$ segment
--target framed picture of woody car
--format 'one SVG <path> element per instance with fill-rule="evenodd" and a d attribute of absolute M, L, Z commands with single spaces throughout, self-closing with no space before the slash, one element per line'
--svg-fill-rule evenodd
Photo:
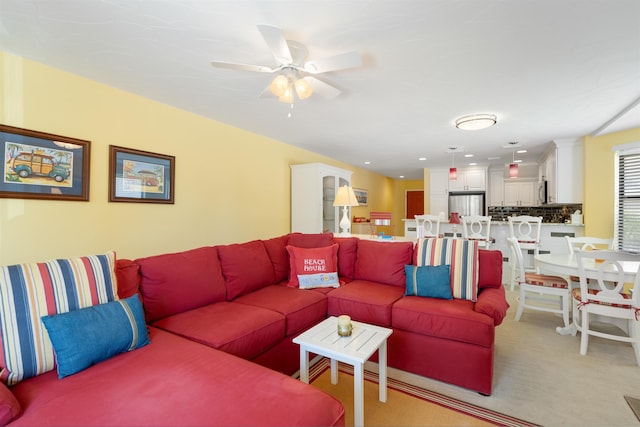
<path fill-rule="evenodd" d="M 160 154 L 110 145 L 109 166 L 109 202 L 134 202 L 174 204 L 175 156 Z"/>
<path fill-rule="evenodd" d="M 5 125 L 0 125 L 0 149 L 4 155 L 3 170 L 3 178 L 0 184 L 0 197 L 7 198 L 42 199 L 78 201 L 89 201 L 90 153 L 90 141 L 88 141 Z"/>

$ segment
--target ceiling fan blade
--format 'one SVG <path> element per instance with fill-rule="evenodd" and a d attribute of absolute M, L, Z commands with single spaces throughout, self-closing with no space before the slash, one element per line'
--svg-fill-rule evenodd
<path fill-rule="evenodd" d="M 358 67 L 362 65 L 362 61 L 359 53 L 354 51 L 341 54 L 327 58 L 315 61 L 309 61 L 304 64 L 304 70 L 309 73 L 316 74 L 350 68 Z"/>
<path fill-rule="evenodd" d="M 290 64 L 292 61 L 292 56 L 282 30 L 278 27 L 262 24 L 264 25 L 258 25 L 258 28 L 271 51 L 278 64 Z"/>
<path fill-rule="evenodd" d="M 224 68 L 238 70 L 256 72 L 269 73 L 273 73 L 276 69 L 264 66 L 258 65 L 246 64 L 229 62 L 215 61 L 211 61 L 211 65 L 218 68 Z"/>
<path fill-rule="evenodd" d="M 312 76 L 305 76 L 304 79 L 312 86 L 313 92 L 318 94 L 323 97 L 328 99 L 332 99 L 339 95 L 341 92 L 339 89 Z"/>

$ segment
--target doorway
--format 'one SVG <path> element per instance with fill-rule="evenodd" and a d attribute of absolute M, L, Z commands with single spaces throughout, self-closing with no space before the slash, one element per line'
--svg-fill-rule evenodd
<path fill-rule="evenodd" d="M 420 215 L 424 214 L 424 190 L 406 190 L 406 199 L 405 203 L 406 209 L 405 219 L 414 219 L 414 215 Z"/>

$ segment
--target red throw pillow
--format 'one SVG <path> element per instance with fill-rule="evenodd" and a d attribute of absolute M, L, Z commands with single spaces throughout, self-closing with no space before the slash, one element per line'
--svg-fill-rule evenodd
<path fill-rule="evenodd" d="M 306 288 L 319 287 L 339 287 L 337 271 L 337 261 L 338 243 L 333 245 L 319 248 L 303 248 L 287 245 L 286 248 L 290 257 L 290 267 L 289 286 L 294 287 Z M 299 276 L 305 276 L 303 281 Z"/>
<path fill-rule="evenodd" d="M 314 234 L 293 232 L 289 234 L 287 244 L 295 247 L 306 248 L 313 248 L 331 246 L 334 242 L 333 237 L 334 237 L 332 233 L 318 233 Z"/>

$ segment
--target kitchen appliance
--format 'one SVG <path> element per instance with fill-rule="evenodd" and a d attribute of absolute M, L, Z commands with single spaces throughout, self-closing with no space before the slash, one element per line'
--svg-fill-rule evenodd
<path fill-rule="evenodd" d="M 460 217 L 472 215 L 485 215 L 485 192 L 449 192 L 448 205 L 449 214 L 456 211 Z"/>
<path fill-rule="evenodd" d="M 543 180 L 539 182 L 538 187 L 538 205 L 547 204 L 549 203 L 548 198 L 548 182 L 547 180 Z"/>

